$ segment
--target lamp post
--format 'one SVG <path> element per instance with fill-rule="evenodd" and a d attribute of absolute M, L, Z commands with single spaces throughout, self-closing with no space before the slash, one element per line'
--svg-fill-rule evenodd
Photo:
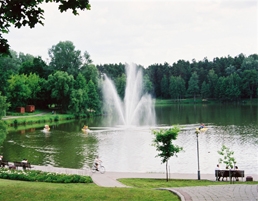
<path fill-rule="evenodd" d="M 200 180 L 200 169 L 199 156 L 199 145 L 198 136 L 199 132 L 197 129 L 196 131 L 195 134 L 196 132 L 197 142 L 197 154 L 198 168 L 198 173 L 197 171 L 198 176 L 198 180 Z"/>

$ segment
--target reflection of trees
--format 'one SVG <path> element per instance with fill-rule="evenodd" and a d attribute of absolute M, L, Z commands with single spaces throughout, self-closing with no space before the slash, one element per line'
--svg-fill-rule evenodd
<path fill-rule="evenodd" d="M 7 131 L 6 126 L 2 120 L 0 120 L 0 144 L 1 146 L 4 141 L 6 137 Z"/>
<path fill-rule="evenodd" d="M 9 133 L 7 138 L 4 142 L 3 146 L 0 150 L 4 155 L 5 159 L 11 161 L 19 161 L 23 158 L 27 158 L 32 164 L 39 165 L 51 165 L 59 167 L 76 168 L 82 168 L 86 165 L 91 165 L 98 148 L 98 140 L 96 136 L 90 133 L 86 134 L 81 131 L 81 125 L 77 121 L 64 124 L 57 125 L 55 128 L 51 128 L 50 132 L 47 137 L 45 133 L 38 129 L 33 132 L 26 132 L 22 134 L 18 131 Z"/>
<path fill-rule="evenodd" d="M 56 166 L 60 167 L 75 168 L 82 168 L 86 162 L 88 166 L 89 164 L 93 159 L 92 159 L 97 151 L 97 144 L 98 140 L 95 136 L 90 134 L 86 134 L 81 131 L 81 126 L 77 122 L 65 124 L 59 126 L 55 132 L 51 134 L 50 140 L 52 140 L 51 145 L 52 143 L 57 151 L 52 157 Z"/>

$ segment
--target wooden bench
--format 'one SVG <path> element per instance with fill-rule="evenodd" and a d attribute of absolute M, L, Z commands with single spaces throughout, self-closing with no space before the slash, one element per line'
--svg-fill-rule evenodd
<path fill-rule="evenodd" d="M 28 168 L 30 169 L 33 168 L 30 163 L 26 162 L 28 163 L 20 162 L 14 162 L 14 166 L 15 166 L 17 170 L 19 168 L 17 167 L 22 167 L 25 171 L 27 167 Z"/>
<path fill-rule="evenodd" d="M 9 165 L 8 161 L 6 161 L 0 160 L 0 167 L 4 167 Z"/>
<path fill-rule="evenodd" d="M 238 180 L 238 177 L 242 177 L 242 181 L 243 181 L 244 175 L 244 170 L 215 170 L 215 173 L 216 181 L 219 181 L 221 177 L 223 182 L 224 178 L 228 179 L 227 178 L 229 177 L 230 178 L 230 182 L 233 177 L 237 180 Z"/>

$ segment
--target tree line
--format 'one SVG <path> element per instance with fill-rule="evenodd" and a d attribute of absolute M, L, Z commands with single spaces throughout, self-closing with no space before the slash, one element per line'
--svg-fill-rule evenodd
<path fill-rule="evenodd" d="M 94 65 L 92 59 L 87 51 L 83 52 L 77 50 L 71 41 L 61 41 L 57 45 L 53 45 L 48 51 L 50 59 L 48 64 L 39 56 L 35 57 L 31 55 L 22 53 L 17 54 L 16 52 L 11 50 L 12 57 L 0 55 L 0 99 L 3 106 L 8 107 L 12 110 L 27 105 L 36 105 L 37 108 L 47 108 L 51 105 L 54 105 L 64 112 L 72 113 L 78 116 L 83 115 L 102 114 L 102 90 L 101 85 L 103 74 L 107 74 L 113 80 L 122 99 L 125 91 L 126 81 L 125 68 L 126 64 L 112 64 Z M 246 56 L 242 53 L 235 57 L 228 56 L 228 57 L 215 58 L 210 62 L 206 57 L 201 61 L 190 61 L 180 60 L 170 65 L 169 63 L 151 65 L 146 68 L 140 65 L 136 66 L 142 69 L 143 73 L 144 93 L 151 93 L 155 98 L 180 100 L 186 98 L 192 98 L 215 99 L 221 101 L 237 101 L 248 98 L 257 98 L 258 92 L 258 54 Z"/>
<path fill-rule="evenodd" d="M 70 112 L 76 115 L 84 114 L 85 115 L 100 113 L 101 107 L 101 89 L 100 89 L 98 72 L 97 68 L 93 65 L 89 55 L 86 50 L 84 53 L 76 49 L 72 42 L 68 41 L 63 42 L 60 42 L 49 49 L 50 62 L 48 64 L 39 57 L 35 57 L 31 55 L 11 51 L 12 57 L 4 56 L 0 56 L 0 95 L 6 98 L 7 103 L 10 103 L 10 109 L 14 110 L 18 107 L 23 107 L 27 105 L 36 105 L 37 108 L 47 108 L 53 104 L 63 112 Z"/>
<path fill-rule="evenodd" d="M 206 57 L 201 61 L 192 60 L 191 62 L 183 60 L 180 60 L 170 65 L 169 63 L 151 65 L 146 68 L 139 66 L 144 71 L 144 80 L 145 92 L 151 93 L 155 98 L 180 100 L 186 98 L 191 98 L 214 99 L 223 102 L 239 101 L 242 99 L 248 99 L 257 98 L 258 94 L 258 55 L 254 54 L 247 56 L 240 54 L 235 57 L 228 56 L 228 57 L 215 58 L 210 62 Z M 104 65 L 97 65 L 99 72 L 107 74 L 114 79 L 119 92 L 124 90 L 120 90 L 123 86 L 121 82 L 125 83 L 124 69 L 122 64 L 106 64 Z M 123 98 L 123 93 L 119 95 Z"/>

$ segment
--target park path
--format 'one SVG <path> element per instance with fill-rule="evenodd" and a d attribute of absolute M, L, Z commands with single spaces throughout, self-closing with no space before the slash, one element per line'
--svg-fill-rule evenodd
<path fill-rule="evenodd" d="M 236 184 L 214 185 L 206 186 L 186 187 L 164 188 L 159 189 L 162 190 L 167 190 L 173 193 L 177 194 L 181 201 L 258 201 L 258 185 L 253 185 L 245 184 L 244 179 L 242 184 Z M 60 168 L 49 166 L 43 166 L 33 165 L 33 170 L 39 170 L 47 172 L 51 172 L 69 174 L 75 174 L 87 176 L 91 176 L 95 184 L 104 187 L 129 187 L 116 180 L 122 178 L 165 178 L 165 173 L 142 173 L 120 172 L 107 172 L 103 174 L 98 172 L 92 173 L 89 168 L 82 169 Z M 170 179 L 197 179 L 197 174 L 190 174 L 172 173 L 170 175 Z M 201 174 L 201 179 L 210 180 L 215 181 L 215 174 Z M 251 175 L 255 181 L 258 181 L 258 175 Z"/>
<path fill-rule="evenodd" d="M 23 118 L 37 116 L 41 116 L 45 114 L 47 114 L 47 112 L 44 112 L 40 113 L 31 115 L 21 116 L 8 116 L 2 117 L 2 120 L 10 119 L 19 118 Z"/>

